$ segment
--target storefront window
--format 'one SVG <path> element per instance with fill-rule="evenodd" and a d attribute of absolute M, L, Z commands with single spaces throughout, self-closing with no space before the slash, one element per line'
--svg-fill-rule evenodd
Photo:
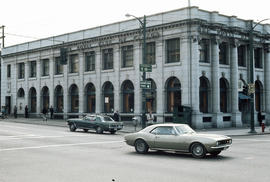
<path fill-rule="evenodd" d="M 167 85 L 166 92 L 167 90 L 167 111 L 171 113 L 175 111 L 177 112 L 181 110 L 181 85 L 179 81 L 176 77 L 173 77 L 168 80 Z"/>
<path fill-rule="evenodd" d="M 70 111 L 74 113 L 77 113 L 79 110 L 79 95 L 78 88 L 74 83 L 70 88 Z"/>
<path fill-rule="evenodd" d="M 55 89 L 55 95 L 56 111 L 54 112 L 61 112 L 59 113 L 63 112 L 63 90 L 62 86 L 58 85 Z"/>
<path fill-rule="evenodd" d="M 134 111 L 134 87 L 131 81 L 130 80 L 126 80 L 122 85 L 123 101 L 123 112 L 128 113 L 133 113 Z"/>
<path fill-rule="evenodd" d="M 103 87 L 104 103 L 104 112 L 106 113 L 110 113 L 114 112 L 114 88 L 111 82 L 108 82 L 104 83 Z"/>
<path fill-rule="evenodd" d="M 90 84 L 87 84 L 86 89 L 86 101 L 87 111 L 85 112 L 90 113 L 95 113 L 95 109 L 96 105 L 95 105 L 96 103 L 95 98 L 96 100 L 95 95 L 95 87 L 92 83 L 88 83 Z"/>

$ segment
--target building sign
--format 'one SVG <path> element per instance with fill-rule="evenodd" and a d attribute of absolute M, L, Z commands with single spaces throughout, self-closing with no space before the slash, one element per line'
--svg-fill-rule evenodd
<path fill-rule="evenodd" d="M 77 48 L 78 50 L 91 49 L 91 48 L 99 46 L 99 47 L 106 46 L 111 46 L 112 44 L 119 43 L 124 43 L 128 41 L 138 41 L 143 39 L 143 35 L 141 33 L 140 35 L 136 35 L 133 37 L 119 37 L 118 39 L 114 39 L 114 40 L 107 36 L 108 40 L 102 40 L 104 39 L 97 40 L 99 39 L 94 39 L 89 41 L 85 41 L 77 44 Z M 159 37 L 161 37 L 160 36 L 159 32 L 150 32 L 146 34 L 146 39 L 155 39 Z"/>

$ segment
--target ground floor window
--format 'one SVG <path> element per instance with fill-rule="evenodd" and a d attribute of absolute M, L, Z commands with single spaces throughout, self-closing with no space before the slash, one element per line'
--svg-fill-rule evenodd
<path fill-rule="evenodd" d="M 167 95 L 167 111 L 170 113 L 181 110 L 181 86 L 180 81 L 175 77 L 171 77 L 173 78 L 169 78 L 169 81 L 168 79 L 166 89 Z"/>
<path fill-rule="evenodd" d="M 89 83 L 86 87 L 86 107 L 87 111 L 85 112 L 90 113 L 95 113 L 96 101 L 95 102 L 96 98 L 95 93 L 96 89 L 95 91 L 95 86 L 91 83 Z"/>
<path fill-rule="evenodd" d="M 62 86 L 58 85 L 55 90 L 55 97 L 56 109 L 55 107 L 56 111 L 54 112 L 63 112 L 63 90 Z"/>
<path fill-rule="evenodd" d="M 107 81 L 109 82 L 105 82 L 103 86 L 103 95 L 104 111 L 106 113 L 110 113 L 114 112 L 114 88 L 111 82 Z"/>
<path fill-rule="evenodd" d="M 75 113 L 79 112 L 79 99 L 78 88 L 74 83 L 70 88 L 70 102 L 71 100 L 70 105 L 70 111 L 73 113 Z"/>
<path fill-rule="evenodd" d="M 123 112 L 127 113 L 131 113 L 134 112 L 134 87 L 131 81 L 130 80 L 126 80 L 122 85 L 123 102 L 122 105 L 123 103 Z"/>
<path fill-rule="evenodd" d="M 37 102 L 36 89 L 32 87 L 29 92 L 30 105 L 30 109 L 29 112 L 33 113 L 37 112 L 36 105 Z"/>
<path fill-rule="evenodd" d="M 41 92 L 42 104 L 43 108 L 46 108 L 48 111 L 49 107 L 49 91 L 48 87 L 45 86 L 45 88 L 44 86 Z"/>

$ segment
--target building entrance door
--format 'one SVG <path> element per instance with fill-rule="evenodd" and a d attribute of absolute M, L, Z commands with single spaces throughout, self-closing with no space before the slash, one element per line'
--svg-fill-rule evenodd
<path fill-rule="evenodd" d="M 6 96 L 5 105 L 6 106 L 6 110 L 7 114 L 10 114 L 11 110 L 11 96 Z"/>

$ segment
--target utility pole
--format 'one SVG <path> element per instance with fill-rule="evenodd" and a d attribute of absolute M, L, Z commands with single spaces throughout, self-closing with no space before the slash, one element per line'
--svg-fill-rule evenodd
<path fill-rule="evenodd" d="M 4 42 L 5 36 L 4 30 L 5 26 L 3 24 L 0 28 L 1 30 L 2 28 L 2 36 L 0 37 L 2 40 L 2 46 L 0 47 L 4 48 L 5 46 Z"/>

